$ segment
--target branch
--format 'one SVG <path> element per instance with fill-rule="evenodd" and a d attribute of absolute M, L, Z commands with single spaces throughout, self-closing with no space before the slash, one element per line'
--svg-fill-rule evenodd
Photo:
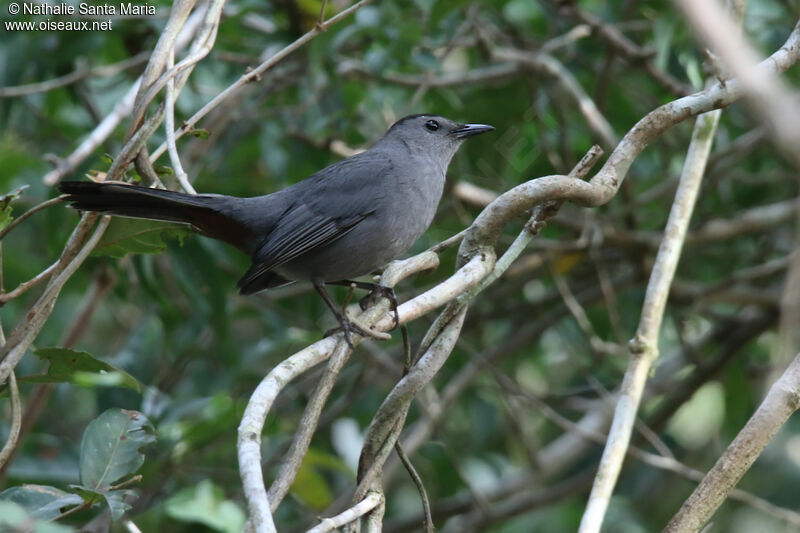
<path fill-rule="evenodd" d="M 650 142 L 675 125 L 693 116 L 729 106 L 744 94 L 743 86 L 737 79 L 718 83 L 700 92 L 673 101 L 657 108 L 640 120 L 622 139 L 598 173 L 588 182 L 570 179 L 563 175 L 552 175 L 530 180 L 506 192 L 477 218 L 462 242 L 459 260 L 461 264 L 486 245 L 493 245 L 503 227 L 518 213 L 546 201 L 555 199 L 570 200 L 585 206 L 597 206 L 605 204 L 614 197 L 634 160 L 647 147 Z M 794 29 L 783 46 L 757 66 L 756 70 L 765 74 L 776 74 L 784 71 L 800 59 L 800 23 Z"/>
<path fill-rule="evenodd" d="M 102 217 L 90 239 L 81 247 L 86 236 L 98 217 L 92 214 L 86 214 L 82 218 L 69 240 L 55 269 L 56 277 L 51 280 L 44 292 L 26 314 L 24 320 L 12 331 L 6 344 L 0 353 L 0 383 L 5 382 L 19 361 L 29 348 L 48 319 L 63 286 L 66 282 L 88 256 L 99 241 L 110 221 L 110 217 Z"/>
<path fill-rule="evenodd" d="M 45 174 L 43 181 L 44 185 L 53 186 L 65 176 L 74 170 L 103 143 L 107 140 L 122 120 L 130 116 L 132 111 L 141 80 L 139 78 L 105 118 L 71 154 L 63 159 L 59 159 L 54 169 Z M 189 19 L 180 33 L 175 44 L 175 50 L 184 48 L 197 30 L 202 19 L 202 13 L 196 12 Z"/>
<path fill-rule="evenodd" d="M 579 529 L 580 533 L 599 532 L 630 442 L 630 438 L 647 377 L 658 354 L 657 342 L 666 303 L 707 162 L 721 111 L 715 111 L 701 116 L 697 119 L 678 188 L 648 285 L 636 335 L 630 344 L 631 358 L 625 374 L 607 442 Z"/>
<path fill-rule="evenodd" d="M 775 382 L 759 407 L 731 444 L 665 528 L 664 533 L 693 532 L 701 530 L 706 523 L 786 421 L 800 406 L 800 353 L 790 364 L 779 380 Z"/>
<path fill-rule="evenodd" d="M 601 145 L 606 149 L 610 149 L 617 144 L 617 136 L 610 124 L 597 107 L 593 100 L 584 90 L 573 75 L 557 60 L 549 54 L 540 52 L 533 53 L 507 48 L 492 49 L 492 54 L 496 59 L 504 61 L 515 61 L 527 69 L 554 78 L 562 88 L 575 102 L 579 110 L 583 115 L 587 123 L 599 140 Z"/>
<path fill-rule="evenodd" d="M 300 468 L 309 446 L 323 408 L 344 365 L 351 355 L 352 351 L 345 341 L 340 338 L 324 372 L 307 404 L 290 448 L 286 456 L 282 461 L 280 469 L 267 495 L 271 510 L 274 512 L 289 490 Z"/>
<path fill-rule="evenodd" d="M 191 117 L 185 121 L 182 127 L 175 131 L 175 140 L 194 129 L 198 121 L 225 100 L 231 97 L 248 84 L 259 80 L 261 75 L 269 69 L 318 35 L 372 1 L 373 0 L 361 0 L 355 4 L 343 10 L 323 23 L 319 24 L 302 36 L 269 58 L 254 69 L 249 70 L 234 83 L 221 92 L 199 110 Z M 152 154 L 151 160 L 155 161 L 166 151 L 166 142 L 160 145 Z"/>
<path fill-rule="evenodd" d="M 107 77 L 115 75 L 127 69 L 138 65 L 146 61 L 149 55 L 146 51 L 113 64 L 96 67 L 90 69 L 84 65 L 80 66 L 74 71 L 65 75 L 45 81 L 16 86 L 0 87 L 0 98 L 25 96 L 49 91 L 70 85 L 85 78 L 94 77 Z"/>
<path fill-rule="evenodd" d="M 750 105 L 766 124 L 773 140 L 787 159 L 793 162 L 796 168 L 800 169 L 800 153 L 797 149 L 800 144 L 800 110 L 797 105 L 797 95 L 770 69 L 758 68 L 759 54 L 742 36 L 735 22 L 725 9 L 716 1 L 694 2 L 690 0 L 675 0 L 699 35 L 722 60 L 729 71 L 736 76 Z M 800 50 L 800 43 L 796 42 L 784 44 L 783 50 L 796 55 Z M 797 22 L 793 33 L 797 33 L 800 28 L 800 22 Z"/>
<path fill-rule="evenodd" d="M 51 276 L 58 266 L 58 262 L 52 264 L 48 267 L 29 280 L 22 282 L 16 287 L 10 291 L 6 292 L 0 292 L 0 306 L 4 305 L 11 300 L 15 299 Z"/>
<path fill-rule="evenodd" d="M 385 500 L 382 494 L 373 492 L 367 495 L 362 501 L 343 512 L 333 517 L 323 519 L 320 524 L 308 530 L 307 533 L 325 533 L 333 531 L 338 528 L 355 520 L 371 511 L 380 505 Z"/>
<path fill-rule="evenodd" d="M 252 395 L 243 414 L 238 433 L 238 453 L 240 473 L 252 523 L 256 531 L 275 531 L 261 468 L 261 435 L 266 417 L 279 392 L 294 378 L 328 358 L 342 335 L 323 339 L 288 358 L 272 370 L 261 382 Z M 435 307 L 443 304 L 454 289 L 446 282 L 401 305 L 398 309 L 401 324 L 429 311 L 429 306 Z M 414 273 L 438 266 L 438 257 L 430 251 L 417 256 L 390 264 L 382 276 L 381 284 L 392 287 L 399 281 Z M 383 302 L 359 315 L 358 320 L 379 330 L 389 329 L 393 324 L 390 316 L 380 325 L 371 324 L 379 317 L 388 313 L 388 302 Z M 451 283 L 469 284 L 475 277 L 473 265 L 469 265 L 450 278 Z M 358 336 L 353 336 L 354 345 L 362 342 Z M 444 284 L 445 289 L 439 289 Z"/>
<path fill-rule="evenodd" d="M 4 467 L 16 448 L 21 428 L 21 417 L 22 409 L 17 382 L 13 370 L 9 376 L 9 385 L 11 401 L 11 414 L 12 420 L 7 441 L 0 452 L 0 470 Z"/>
<path fill-rule="evenodd" d="M 13 220 L 5 227 L 0 232 L 0 241 L 18 225 L 37 212 L 62 202 L 67 195 L 62 195 L 57 197 L 56 197 L 40 203 Z"/>

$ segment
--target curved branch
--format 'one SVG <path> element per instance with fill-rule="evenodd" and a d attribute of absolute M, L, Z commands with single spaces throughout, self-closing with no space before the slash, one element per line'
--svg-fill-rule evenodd
<path fill-rule="evenodd" d="M 12 420 L 7 441 L 0 452 L 0 469 L 4 467 L 6 463 L 12 455 L 16 447 L 20 433 L 21 427 L 22 408 L 20 399 L 18 386 L 14 372 L 12 371 L 9 376 L 9 385 L 11 401 L 11 410 Z"/>
<path fill-rule="evenodd" d="M 780 378 L 773 384 L 764 400 L 745 426 L 731 443 L 720 458 L 665 528 L 664 533 L 691 532 L 699 531 L 706 523 L 786 421 L 800 406 L 800 354 L 797 355 Z"/>
<path fill-rule="evenodd" d="M 689 118 L 712 110 L 725 108 L 743 96 L 744 88 L 740 80 L 730 80 L 717 83 L 702 91 L 673 101 L 657 108 L 636 123 L 622 139 L 603 166 L 588 183 L 571 179 L 563 175 L 553 175 L 530 180 L 504 193 L 477 217 L 461 244 L 459 262 L 463 263 L 485 246 L 493 246 L 501 230 L 516 213 L 529 209 L 543 201 L 559 199 L 571 200 L 581 205 L 594 207 L 605 204 L 614 197 L 634 160 L 647 147 L 650 142 L 675 125 Z M 755 68 L 762 75 L 774 75 L 784 71 L 797 62 L 800 55 L 800 23 L 797 24 L 783 46 Z"/>

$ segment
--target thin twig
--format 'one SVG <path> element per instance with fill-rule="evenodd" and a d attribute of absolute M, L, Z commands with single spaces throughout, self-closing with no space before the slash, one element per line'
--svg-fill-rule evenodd
<path fill-rule="evenodd" d="M 102 236 L 110 221 L 110 217 L 102 217 L 91 237 L 83 244 L 85 238 L 97 219 L 97 215 L 85 214 L 73 233 L 64 250 L 56 268 L 57 275 L 48 284 L 44 292 L 26 314 L 24 320 L 13 330 L 0 354 L 0 383 L 4 382 L 33 342 L 50 316 L 58 296 L 65 283 L 89 255 Z"/>
<path fill-rule="evenodd" d="M 177 179 L 182 188 L 187 192 L 191 194 L 196 194 L 196 191 L 189 181 L 186 173 L 181 163 L 176 144 L 174 133 L 175 92 L 175 82 L 174 78 L 170 78 L 166 87 L 166 105 L 165 130 L 170 159 Z M 172 67 L 174 63 L 174 50 L 169 54 L 168 67 Z"/>
<path fill-rule="evenodd" d="M 353 521 L 366 514 L 381 504 L 383 500 L 382 494 L 373 492 L 369 494 L 361 501 L 357 504 L 343 512 L 333 517 L 323 519 L 320 524 L 308 530 L 307 533 L 327 533 L 335 530 Z"/>
<path fill-rule="evenodd" d="M 0 307 L 9 301 L 18 297 L 37 285 L 51 276 L 58 266 L 58 262 L 52 264 L 48 267 L 29 280 L 22 282 L 14 289 L 8 292 L 0 293 Z"/>
<path fill-rule="evenodd" d="M 339 374 L 352 353 L 352 351 L 343 337 L 339 340 L 326 368 L 305 408 L 290 448 L 285 457 L 281 462 L 281 467 L 267 494 L 271 510 L 275 511 L 292 485 L 306 455 L 312 438 L 315 431 L 323 408 L 338 378 Z"/>
<path fill-rule="evenodd" d="M 22 408 L 15 373 L 12 371 L 9 376 L 9 385 L 11 401 L 11 423 L 7 440 L 0 452 L 0 468 L 4 468 L 6 463 L 12 455 L 16 447 L 20 433 Z"/>
<path fill-rule="evenodd" d="M 665 230 L 663 240 L 650 276 L 637 332 L 630 344 L 631 358 L 622 383 L 619 397 L 608 439 L 579 529 L 579 533 L 590 533 L 599 532 L 629 444 L 631 434 L 647 377 L 658 354 L 657 341 L 667 299 L 698 193 L 721 111 L 714 111 L 697 118 L 695 127 L 678 188 Z"/>
<path fill-rule="evenodd" d="M 84 66 L 80 66 L 74 71 L 65 75 L 45 81 L 15 86 L 0 87 L 0 98 L 26 96 L 43 92 L 47 92 L 52 90 L 70 85 L 85 78 L 92 77 L 107 77 L 115 75 L 129 68 L 136 66 L 145 62 L 149 56 L 149 52 L 142 52 L 137 55 L 112 64 L 91 68 Z"/>
<path fill-rule="evenodd" d="M 423 525 L 425 533 L 433 533 L 435 529 L 434 527 L 429 499 L 425 488 L 421 478 L 415 469 L 412 463 L 404 451 L 399 441 L 396 441 L 394 446 L 397 454 L 400 460 L 408 472 L 417 488 L 422 502 L 424 519 Z"/>
<path fill-rule="evenodd" d="M 706 523 L 779 430 L 800 405 L 800 352 L 790 364 L 780 379 L 773 384 L 760 406 L 708 473 L 664 529 L 665 533 L 686 533 L 699 531 Z"/>
<path fill-rule="evenodd" d="M 65 158 L 59 159 L 54 169 L 45 174 L 42 180 L 45 185 L 52 186 L 65 176 L 76 168 L 103 143 L 107 140 L 122 120 L 130 116 L 142 78 L 138 78 L 132 85 L 121 99 L 117 103 L 112 110 L 76 149 Z M 183 49 L 194 35 L 202 20 L 202 13 L 196 12 L 190 17 L 179 34 L 175 44 L 175 50 Z"/>
<path fill-rule="evenodd" d="M 343 10 L 323 23 L 318 25 L 253 69 L 241 76 L 238 80 L 221 92 L 199 110 L 191 117 L 185 121 L 183 126 L 175 132 L 175 140 L 194 129 L 198 121 L 219 105 L 223 101 L 229 98 L 248 84 L 259 79 L 262 74 L 296 50 L 300 48 L 319 34 L 350 15 L 373 0 L 361 0 L 355 4 Z M 155 161 L 166 151 L 166 143 L 162 143 L 152 154 L 151 160 Z"/>
<path fill-rule="evenodd" d="M 67 195 L 62 195 L 43 202 L 42 202 L 28 210 L 18 217 L 14 219 L 4 228 L 0 232 L 0 241 L 18 225 L 37 212 L 57 204 L 63 202 Z"/>

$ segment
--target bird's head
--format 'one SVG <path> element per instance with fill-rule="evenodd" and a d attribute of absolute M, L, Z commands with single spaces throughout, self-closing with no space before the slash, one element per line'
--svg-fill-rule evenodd
<path fill-rule="evenodd" d="M 483 133 L 494 130 L 493 126 L 482 124 L 465 124 L 456 122 L 441 116 L 428 114 L 420 114 L 405 117 L 396 122 L 389 130 L 381 141 L 393 143 L 400 143 L 412 153 L 425 154 L 444 161 L 445 167 L 465 139 Z"/>

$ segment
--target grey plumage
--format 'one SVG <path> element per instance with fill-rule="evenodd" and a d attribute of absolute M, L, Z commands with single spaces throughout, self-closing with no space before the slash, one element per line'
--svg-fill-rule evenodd
<path fill-rule="evenodd" d="M 242 198 L 211 194 L 194 195 L 115 183 L 62 182 L 59 187 L 74 208 L 131 217 L 173 221 L 189 224 L 202 234 L 227 242 L 252 257 L 252 265 L 238 283 L 241 293 L 249 294 L 297 280 L 310 280 L 316 285 L 358 277 L 369 273 L 404 254 L 431 224 L 441 196 L 449 162 L 464 139 L 495 128 L 477 124 L 459 124 L 437 115 L 413 115 L 396 122 L 384 136 L 367 151 L 336 163 L 283 190 L 260 197 Z"/>

